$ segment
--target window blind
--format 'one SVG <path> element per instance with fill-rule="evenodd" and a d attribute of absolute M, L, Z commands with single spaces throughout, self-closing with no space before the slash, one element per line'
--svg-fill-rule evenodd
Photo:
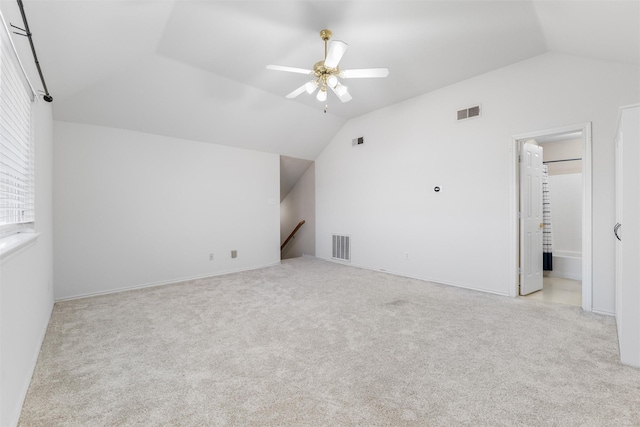
<path fill-rule="evenodd" d="M 34 93 L 29 83 L 10 38 L 4 19 L 2 17 L 2 28 L 0 28 L 0 236 L 10 234 L 32 224 L 35 218 L 34 183 L 34 164 L 35 158 L 31 114 Z"/>

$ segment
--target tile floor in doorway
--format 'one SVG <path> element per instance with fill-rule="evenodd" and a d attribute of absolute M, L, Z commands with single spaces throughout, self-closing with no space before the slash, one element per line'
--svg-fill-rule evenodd
<path fill-rule="evenodd" d="M 550 277 L 544 277 L 543 290 L 535 292 L 526 296 L 526 298 L 544 301 L 577 306 L 582 306 L 582 285 L 581 281 L 562 278 Z"/>

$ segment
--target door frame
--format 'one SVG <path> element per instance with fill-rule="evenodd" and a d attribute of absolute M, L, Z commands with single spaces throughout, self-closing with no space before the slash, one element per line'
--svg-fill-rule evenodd
<path fill-rule="evenodd" d="M 583 166 L 582 187 L 582 308 L 586 311 L 592 311 L 592 268 L 593 264 L 592 247 L 592 142 L 591 121 L 578 124 L 514 135 L 512 136 L 511 147 L 512 157 L 511 161 L 510 200 L 510 216 L 511 220 L 510 233 L 510 259 L 509 268 L 512 284 L 509 288 L 509 295 L 516 298 L 519 294 L 519 284 L 520 280 L 519 265 L 520 238 L 519 233 L 519 225 L 520 221 L 518 217 L 520 199 L 519 180 L 519 145 L 522 140 L 532 139 L 566 133 L 581 132 L 583 144 L 582 168 Z"/>

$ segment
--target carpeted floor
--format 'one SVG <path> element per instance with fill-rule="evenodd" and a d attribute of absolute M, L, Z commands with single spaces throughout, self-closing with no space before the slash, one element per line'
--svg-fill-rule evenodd
<path fill-rule="evenodd" d="M 20 420 L 20 426 L 126 426 L 279 425 L 308 426 L 331 425 L 512 426 L 640 426 L 640 370 L 619 364 L 614 318 L 587 313 L 576 307 L 502 297 L 369 271 L 308 258 L 296 258 L 274 267 L 183 283 L 57 303 L 45 339 Z"/>

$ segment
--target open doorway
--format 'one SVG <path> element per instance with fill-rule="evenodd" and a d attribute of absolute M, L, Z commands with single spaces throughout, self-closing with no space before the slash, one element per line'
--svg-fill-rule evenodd
<path fill-rule="evenodd" d="M 512 296 L 527 295 L 531 298 L 577 305 L 590 312 L 592 307 L 591 244 L 591 123 L 576 125 L 514 136 L 513 211 L 513 251 L 514 285 L 510 292 Z"/>
<path fill-rule="evenodd" d="M 284 156 L 280 156 L 280 227 L 281 259 L 285 259 L 299 257 L 304 255 L 315 256 L 315 165 L 313 161 Z"/>

